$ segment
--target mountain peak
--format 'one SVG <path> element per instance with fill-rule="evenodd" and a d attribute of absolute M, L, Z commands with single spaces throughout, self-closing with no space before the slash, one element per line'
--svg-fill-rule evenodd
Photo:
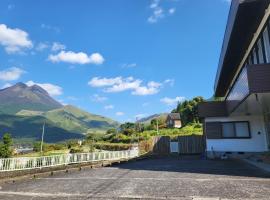
<path fill-rule="evenodd" d="M 14 114 L 23 110 L 43 111 L 47 111 L 59 108 L 63 107 L 62 106 L 62 105 L 51 97 L 46 90 L 39 86 L 38 85 L 28 86 L 24 83 L 20 82 L 16 84 L 3 90 L 0 90 L 0 112 L 8 114 Z"/>
<path fill-rule="evenodd" d="M 30 86 L 29 88 L 32 92 L 36 92 L 41 93 L 47 95 L 49 95 L 47 91 L 41 87 L 35 84 L 35 85 Z"/>
<path fill-rule="evenodd" d="M 17 83 L 12 87 L 24 88 L 27 88 L 28 87 L 25 83 L 21 82 L 19 82 Z"/>

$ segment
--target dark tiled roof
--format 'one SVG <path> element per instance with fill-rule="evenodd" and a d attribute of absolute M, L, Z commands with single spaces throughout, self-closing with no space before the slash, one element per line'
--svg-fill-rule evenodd
<path fill-rule="evenodd" d="M 172 113 L 168 114 L 168 117 L 174 120 L 181 120 L 180 113 Z"/>

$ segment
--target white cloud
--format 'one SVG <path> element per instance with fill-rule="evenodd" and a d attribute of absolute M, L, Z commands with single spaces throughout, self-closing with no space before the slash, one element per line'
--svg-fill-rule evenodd
<path fill-rule="evenodd" d="M 108 105 L 104 106 L 105 111 L 106 110 L 109 110 L 114 109 L 114 106 L 112 105 Z"/>
<path fill-rule="evenodd" d="M 12 86 L 13 85 L 9 83 L 5 83 L 0 89 L 4 89 Z"/>
<path fill-rule="evenodd" d="M 170 15 L 173 15 L 175 13 L 176 9 L 176 8 L 173 7 L 167 10 L 163 8 L 163 6 L 161 4 L 161 0 L 152 0 L 150 6 L 149 6 L 152 12 L 152 14 L 147 18 L 149 19 L 147 19 L 149 23 L 156 23 L 161 19 Z"/>
<path fill-rule="evenodd" d="M 57 33 L 60 33 L 61 31 L 59 27 L 54 26 L 46 24 L 41 24 L 41 28 L 44 29 L 51 30 Z"/>
<path fill-rule="evenodd" d="M 111 86 L 116 84 L 120 84 L 122 81 L 122 77 L 110 78 L 105 78 L 95 77 L 91 79 L 88 83 L 88 85 L 92 86 L 93 87 L 100 87 Z"/>
<path fill-rule="evenodd" d="M 138 120 L 143 118 L 149 115 L 145 113 L 141 113 L 143 114 L 138 114 L 133 117 L 137 120 Z"/>
<path fill-rule="evenodd" d="M 103 63 L 104 61 L 104 59 L 102 55 L 98 53 L 94 53 L 90 55 L 89 58 L 89 63 L 96 64 L 98 65 Z"/>
<path fill-rule="evenodd" d="M 167 84 L 171 86 L 174 86 L 175 80 L 173 79 L 166 79 L 164 82 L 164 84 Z"/>
<path fill-rule="evenodd" d="M 16 67 L 11 67 L 13 68 L 9 68 L 5 70 L 0 71 L 0 80 L 5 81 L 11 81 L 18 80 L 21 76 L 21 75 L 25 73 L 25 71 L 21 69 Z"/>
<path fill-rule="evenodd" d="M 134 80 L 133 77 L 129 77 L 125 79 L 122 79 L 120 83 L 113 85 L 113 86 L 106 89 L 105 90 L 106 92 L 113 93 L 121 92 L 129 90 L 135 90 L 140 87 L 142 81 L 140 80 Z"/>
<path fill-rule="evenodd" d="M 135 63 L 126 63 L 122 65 L 122 68 L 133 68 L 137 66 L 137 64 Z"/>
<path fill-rule="evenodd" d="M 171 15 L 175 13 L 176 9 L 175 8 L 170 8 L 168 11 L 170 15 L 171 13 Z"/>
<path fill-rule="evenodd" d="M 160 101 L 165 104 L 169 106 L 173 106 L 177 105 L 178 102 L 181 102 L 185 100 L 185 97 L 180 97 L 178 96 L 174 98 L 170 98 L 166 97 L 161 99 Z"/>
<path fill-rule="evenodd" d="M 49 55 L 49 60 L 55 63 L 58 62 L 64 62 L 74 64 L 94 64 L 98 65 L 103 63 L 104 61 L 104 59 L 102 55 L 98 53 L 94 53 L 88 56 L 86 53 L 82 52 L 78 52 L 78 53 L 70 51 L 62 51 L 55 55 Z"/>
<path fill-rule="evenodd" d="M 42 51 L 48 48 L 49 48 L 49 44 L 42 42 L 40 42 L 36 47 L 37 52 L 38 51 Z"/>
<path fill-rule="evenodd" d="M 15 7 L 15 5 L 13 4 L 9 4 L 7 8 L 8 8 L 9 11 L 14 9 Z"/>
<path fill-rule="evenodd" d="M 116 112 L 115 115 L 118 116 L 122 116 L 126 113 L 122 112 Z"/>
<path fill-rule="evenodd" d="M 136 88 L 135 91 L 132 92 L 133 95 L 141 95 L 139 96 L 152 95 L 158 93 L 160 90 L 160 86 L 161 88 L 162 84 L 152 81 L 148 83 L 147 86 L 141 86 Z"/>
<path fill-rule="evenodd" d="M 49 83 L 37 83 L 33 81 L 31 81 L 31 80 L 25 83 L 29 86 L 37 85 L 41 87 L 49 93 L 49 95 L 54 96 L 58 96 L 63 94 L 63 90 L 60 86 Z"/>
<path fill-rule="evenodd" d="M 65 45 L 58 42 L 53 42 L 51 50 L 54 51 L 58 51 L 66 49 L 66 46 Z"/>
<path fill-rule="evenodd" d="M 4 24 L 0 24 L 0 43 L 3 47 L 4 46 L 6 52 L 9 53 L 17 53 L 21 52 L 26 49 L 29 49 L 33 47 L 32 41 L 28 38 L 28 33 L 20 29 L 13 29 L 9 28 Z"/>
<path fill-rule="evenodd" d="M 122 78 L 124 77 L 107 78 L 93 77 L 87 84 L 93 87 L 103 87 L 105 92 L 112 93 L 121 92 L 129 90 L 133 91 L 131 93 L 131 94 L 136 95 L 152 95 L 158 93 L 162 85 L 161 83 L 156 82 L 152 81 L 148 82 L 148 84 L 144 86 L 142 83 L 143 81 L 139 79 L 135 79 L 132 77 Z"/>
<path fill-rule="evenodd" d="M 103 102 L 107 100 L 108 98 L 103 96 L 97 95 L 99 94 L 95 94 L 91 97 L 92 101 L 97 102 Z"/>
<path fill-rule="evenodd" d="M 153 11 L 152 15 L 148 18 L 148 22 L 151 23 L 155 23 L 160 19 L 164 17 L 164 12 L 162 8 L 157 6 L 158 7 L 153 7 L 153 9 L 152 7 Z"/>

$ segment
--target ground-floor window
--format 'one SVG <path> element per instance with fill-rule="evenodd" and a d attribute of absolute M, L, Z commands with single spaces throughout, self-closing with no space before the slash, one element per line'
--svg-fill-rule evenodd
<path fill-rule="evenodd" d="M 222 137 L 225 138 L 249 138 L 251 137 L 250 132 L 249 122 L 245 122 L 247 121 L 243 122 L 222 122 Z"/>

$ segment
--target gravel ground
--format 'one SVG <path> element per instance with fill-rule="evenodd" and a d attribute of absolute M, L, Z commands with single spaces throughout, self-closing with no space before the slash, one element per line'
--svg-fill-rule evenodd
<path fill-rule="evenodd" d="M 0 191 L 0 200 L 26 200 L 30 199 L 51 200 L 53 199 L 62 200 L 66 199 L 71 200 L 102 199 L 174 199 L 201 200 L 242 199 L 249 200 L 253 199 L 262 200 L 270 199 L 270 175 L 254 167 L 239 161 L 218 161 L 200 160 L 193 157 L 172 157 L 168 158 L 156 158 L 119 164 L 115 166 L 96 169 L 84 169 L 81 171 L 65 174 L 63 173 L 45 178 L 33 179 L 25 180 L 13 183 L 2 185 Z"/>

